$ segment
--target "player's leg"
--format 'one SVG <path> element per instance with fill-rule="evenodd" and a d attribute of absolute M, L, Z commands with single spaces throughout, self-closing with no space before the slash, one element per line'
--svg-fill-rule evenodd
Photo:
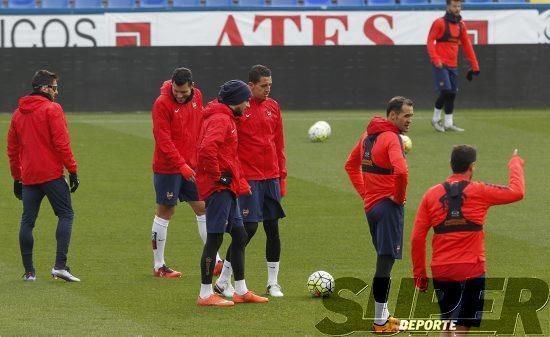
<path fill-rule="evenodd" d="M 231 226 L 231 230 L 230 232 L 232 237 L 231 250 L 232 266 L 234 271 L 235 285 L 235 291 L 233 295 L 233 302 L 238 303 L 264 303 L 269 301 L 266 297 L 258 296 L 253 291 L 248 290 L 245 279 L 245 248 L 248 241 L 248 237 L 243 222 L 238 202 L 237 200 L 233 200 L 233 204 L 231 208 L 229 220 Z"/>
<path fill-rule="evenodd" d="M 197 301 L 197 305 L 210 306 L 219 306 L 223 307 L 235 305 L 232 301 L 225 300 L 215 293 L 212 284 L 213 271 L 215 263 L 215 257 L 222 243 L 224 234 L 229 217 L 232 197 L 231 192 L 227 191 L 221 191 L 210 196 L 206 201 L 206 220 L 207 236 L 200 262 L 201 272 L 201 285 L 199 297 Z"/>
<path fill-rule="evenodd" d="M 43 191 L 46 195 L 58 220 L 56 235 L 57 245 L 56 260 L 51 272 L 55 278 L 60 278 L 69 282 L 78 282 L 81 280 L 74 276 L 67 265 L 67 255 L 72 231 L 72 227 L 74 216 L 69 188 L 63 177 L 58 179 L 51 181 L 41 185 Z"/>
<path fill-rule="evenodd" d="M 462 292 L 460 312 L 456 325 L 457 326 L 456 335 L 459 335 L 458 331 L 467 333 L 471 327 L 479 327 L 481 323 L 483 311 L 485 288 L 485 276 L 481 275 L 480 277 L 469 279 L 464 282 L 464 287 Z M 462 334 L 461 336 L 466 336 L 466 334 Z"/>
<path fill-rule="evenodd" d="M 33 251 L 34 239 L 32 234 L 39 211 L 41 202 L 45 194 L 41 190 L 40 186 L 36 185 L 23 185 L 22 194 L 23 211 L 21 220 L 19 236 L 20 248 L 22 258 L 22 262 L 25 270 L 23 277 L 24 281 L 35 281 L 36 278 L 33 263 Z"/>
<path fill-rule="evenodd" d="M 180 201 L 187 201 L 194 212 L 196 216 L 197 225 L 199 234 L 204 244 L 206 244 L 207 234 L 206 227 L 205 202 L 200 200 L 198 194 L 195 183 L 189 181 L 183 180 L 182 184 L 182 188 L 180 192 Z M 220 255 L 216 252 L 216 264 L 214 270 L 214 275 L 216 276 L 220 274 L 223 265 L 223 261 L 221 260 Z"/>
<path fill-rule="evenodd" d="M 377 252 L 377 262 L 376 271 L 373 280 L 373 293 L 375 300 L 375 313 L 373 329 L 379 332 L 385 332 L 398 330 L 400 321 L 394 318 L 389 314 L 387 301 L 391 285 L 390 278 L 394 260 L 402 258 L 403 232 L 403 207 L 394 203 L 388 199 L 384 199 L 379 202 L 368 212 L 367 217 L 373 239 L 373 243 Z"/>
<path fill-rule="evenodd" d="M 267 293 L 275 297 L 283 297 L 282 289 L 278 282 L 278 276 L 280 263 L 281 245 L 279 230 L 279 219 L 284 218 L 285 214 L 280 202 L 281 202 L 279 179 L 270 179 L 265 182 L 265 192 L 263 206 L 263 212 L 264 220 L 263 224 L 266 235 L 266 256 L 268 276 L 267 287 Z"/>
<path fill-rule="evenodd" d="M 435 87 L 438 93 L 438 96 L 435 102 L 434 107 L 434 111 L 431 123 L 435 130 L 439 132 L 445 132 L 441 118 L 442 110 L 444 106 L 447 97 L 444 92 L 450 85 L 450 81 L 445 67 L 439 68 L 433 66 L 433 73 L 434 77 Z"/>
<path fill-rule="evenodd" d="M 158 174 L 154 173 L 154 183 L 156 194 L 156 214 L 153 221 L 152 228 L 152 242 L 154 261 L 154 268 L 153 275 L 157 277 L 168 278 L 177 278 L 182 276 L 181 272 L 173 270 L 166 265 L 164 255 L 167 236 L 168 226 L 172 216 L 174 215 L 182 178 L 180 174 Z"/>
<path fill-rule="evenodd" d="M 448 281 L 444 281 L 436 279 L 433 279 L 433 284 L 441 314 L 440 320 L 457 320 L 460 314 L 462 304 L 461 302 L 463 291 L 463 282 Z M 440 337 L 451 337 L 455 335 L 453 331 L 446 330 L 441 332 Z"/>
<path fill-rule="evenodd" d="M 395 261 L 392 255 L 378 255 L 377 257 L 375 274 L 373 280 L 373 296 L 375 300 L 375 312 L 374 323 L 378 325 L 383 325 L 387 322 L 390 315 L 387 307 L 388 305 L 388 299 L 391 282 L 390 275 L 391 277 L 391 271 Z"/>
<path fill-rule="evenodd" d="M 251 188 L 252 193 L 253 194 L 239 197 L 239 204 L 242 217 L 244 220 L 244 227 L 248 237 L 246 245 L 255 234 L 257 230 L 259 218 L 261 216 L 259 206 L 259 199 L 261 194 L 259 188 L 259 181 L 252 180 L 248 182 Z M 216 291 L 221 290 L 227 287 L 232 288 L 231 283 L 231 277 L 233 272 L 231 250 L 232 252 L 232 245 L 230 244 L 227 250 L 225 260 L 219 278 L 216 283 L 217 284 Z M 225 291 L 223 295 L 229 295 L 230 292 Z"/>
<path fill-rule="evenodd" d="M 445 112 L 444 126 L 446 130 L 451 131 L 463 132 L 465 130 L 456 126 L 454 123 L 453 117 L 454 109 L 454 103 L 458 89 L 458 83 L 457 68 L 448 68 L 447 72 L 449 80 L 449 86 L 446 90 L 446 96 L 444 108 Z"/>

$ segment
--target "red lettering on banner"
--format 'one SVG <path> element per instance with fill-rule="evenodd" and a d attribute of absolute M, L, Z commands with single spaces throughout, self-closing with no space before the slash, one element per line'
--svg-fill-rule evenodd
<path fill-rule="evenodd" d="M 116 47 L 133 46 L 151 46 L 151 34 L 150 23 L 146 22 L 139 23 L 116 23 L 116 33 L 124 33 L 116 36 Z"/>
<path fill-rule="evenodd" d="M 326 41 L 332 41 L 335 46 L 339 44 L 338 36 L 339 32 L 337 28 L 331 36 L 326 36 L 326 22 L 331 19 L 340 21 L 343 25 L 345 30 L 348 30 L 348 23 L 347 16 L 310 16 L 305 16 L 312 21 L 313 29 L 313 45 L 326 45 Z"/>
<path fill-rule="evenodd" d="M 464 20 L 467 28 L 468 34 L 472 43 L 473 44 L 484 45 L 488 44 L 488 20 L 476 20 L 468 21 Z"/>
<path fill-rule="evenodd" d="M 229 15 L 217 42 L 217 46 L 220 46 L 224 36 L 227 35 L 229 42 L 231 46 L 244 46 L 243 40 L 233 15 Z"/>
<path fill-rule="evenodd" d="M 299 15 L 291 16 L 270 16 L 256 15 L 254 21 L 253 32 L 255 32 L 261 23 L 266 20 L 271 20 L 271 30 L 272 40 L 271 45 L 276 46 L 280 46 L 284 45 L 284 26 L 285 20 L 289 19 L 295 24 L 299 31 L 301 31 L 301 23 Z"/>
<path fill-rule="evenodd" d="M 366 20 L 363 28 L 365 36 L 373 42 L 378 45 L 394 45 L 394 41 L 389 37 L 375 27 L 375 21 L 378 19 L 384 19 L 389 25 L 389 27 L 393 29 L 393 17 L 388 15 L 382 14 L 374 15 L 370 17 Z"/>

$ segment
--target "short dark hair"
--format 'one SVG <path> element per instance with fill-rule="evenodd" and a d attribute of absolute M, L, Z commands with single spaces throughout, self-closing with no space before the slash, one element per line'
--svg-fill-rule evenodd
<path fill-rule="evenodd" d="M 192 73 L 190 69 L 182 67 L 180 68 L 176 68 L 173 73 L 171 78 L 172 82 L 179 86 L 183 85 L 187 83 L 190 85 L 193 83 Z"/>
<path fill-rule="evenodd" d="M 33 90 L 37 91 L 43 86 L 53 85 L 52 84 L 54 80 L 58 80 L 58 76 L 54 73 L 44 69 L 36 71 L 36 72 L 33 77 L 32 80 L 31 84 L 33 88 Z"/>
<path fill-rule="evenodd" d="M 457 145 L 453 147 L 451 158 L 451 166 L 453 173 L 463 173 L 467 171 L 470 165 L 476 161 L 477 155 L 477 150 L 473 146 L 467 145 Z"/>
<path fill-rule="evenodd" d="M 394 97 L 388 102 L 386 112 L 387 112 L 386 116 L 389 116 L 390 112 L 394 111 L 398 112 L 398 114 L 402 112 L 402 109 L 403 105 L 412 106 L 410 107 L 414 106 L 414 102 L 412 100 L 402 96 L 398 96 Z"/>
<path fill-rule="evenodd" d="M 453 2 L 462 2 L 462 0 L 446 0 L 446 4 L 447 6 L 451 4 Z"/>
<path fill-rule="evenodd" d="M 261 77 L 268 77 L 272 76 L 271 74 L 271 70 L 265 66 L 261 65 L 255 65 L 253 66 L 252 66 L 249 72 L 249 82 L 256 83 L 260 81 Z"/>

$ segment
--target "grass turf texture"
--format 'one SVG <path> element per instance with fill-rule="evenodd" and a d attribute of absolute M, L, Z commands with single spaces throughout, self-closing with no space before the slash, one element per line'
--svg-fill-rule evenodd
<path fill-rule="evenodd" d="M 182 280 L 153 279 L 150 232 L 154 209 L 154 196 L 151 167 L 153 144 L 149 114 L 68 114 L 73 150 L 79 163 L 80 188 L 72 197 L 76 215 L 68 263 L 82 283 L 70 284 L 49 278 L 55 252 L 55 218 L 48 203 L 45 199 L 34 231 L 35 239 L 34 259 L 38 280 L 31 284 L 19 279 L 23 272 L 19 253 L 18 234 L 21 205 L 13 196 L 6 154 L 1 156 L 1 177 L 0 204 L 2 235 L 0 268 L 0 336 L 47 335 L 81 336 L 262 335 L 321 335 L 314 325 L 326 316 L 340 323 L 344 318 L 325 309 L 320 301 L 309 296 L 305 284 L 309 275 L 315 270 L 326 270 L 336 277 L 357 277 L 371 284 L 375 256 L 361 204 L 343 169 L 344 162 L 374 112 L 333 111 L 329 112 L 285 112 L 285 119 L 288 168 L 288 194 L 283 203 L 288 217 L 281 222 L 282 260 L 279 279 L 285 294 L 283 299 L 273 299 L 267 305 L 242 305 L 229 309 L 204 308 L 195 305 L 200 283 L 199 260 L 202 248 L 194 217 L 188 205 L 179 205 L 170 226 L 166 254 L 168 265 L 184 273 Z M 410 136 L 414 146 L 408 157 L 410 174 L 406 214 L 404 259 L 395 263 L 390 310 L 394 309 L 398 280 L 411 275 L 409 238 L 417 205 L 427 187 L 444 180 L 449 173 L 448 163 L 452 144 L 464 143 L 477 145 L 478 162 L 475 179 L 496 183 L 507 183 L 507 162 L 514 148 L 518 147 L 526 162 L 527 196 L 522 202 L 492 209 L 485 228 L 489 277 L 537 277 L 550 283 L 550 242 L 547 228 L 550 215 L 548 205 L 550 130 L 549 111 L 505 111 L 472 110 L 457 112 L 456 123 L 468 131 L 461 133 L 436 134 L 429 122 L 432 113 L 425 111 L 416 112 Z M 246 252 L 246 284 L 258 293 L 264 293 L 267 275 L 264 257 L 265 236 L 261 227 Z M 316 120 L 326 120 L 332 125 L 332 136 L 326 143 L 310 143 L 306 131 Z M 549 311 L 548 306 L 539 313 L 544 335 L 550 335 Z M 0 136 L 5 140 L 10 115 L 0 115 Z M 365 306 L 367 294 L 354 299 Z M 221 252 L 225 251 L 230 238 L 226 236 Z M 520 323 L 516 336 L 524 335 Z"/>

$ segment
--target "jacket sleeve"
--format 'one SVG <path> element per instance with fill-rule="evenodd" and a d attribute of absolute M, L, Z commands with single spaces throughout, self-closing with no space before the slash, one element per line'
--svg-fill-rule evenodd
<path fill-rule="evenodd" d="M 224 142 L 227 129 L 223 120 L 217 119 L 212 119 L 203 126 L 205 127 L 203 141 L 199 144 L 198 153 L 198 163 L 200 163 L 199 169 L 216 178 L 221 177 L 221 172 L 219 167 L 218 154 L 218 149 Z"/>
<path fill-rule="evenodd" d="M 361 138 L 353 149 L 349 155 L 347 160 L 345 164 L 345 169 L 353 186 L 361 197 L 363 200 L 366 192 L 364 184 L 363 175 L 361 171 L 361 164 L 362 156 L 361 151 L 363 136 Z"/>
<path fill-rule="evenodd" d="M 59 155 L 63 162 L 64 167 L 71 173 L 77 173 L 77 165 L 72 152 L 70 144 L 70 139 L 67 124 L 63 110 L 59 104 L 53 102 L 53 107 L 50 111 L 50 118 L 48 118 L 51 138 L 52 136 L 52 143 L 55 150 Z"/>
<path fill-rule="evenodd" d="M 444 28 L 442 20 L 438 19 L 433 22 L 428 35 L 427 42 L 427 48 L 428 54 L 430 58 L 431 63 L 435 65 L 435 64 L 442 63 L 442 61 L 436 50 L 436 40 L 442 36 Z"/>
<path fill-rule="evenodd" d="M 11 174 L 14 180 L 21 181 L 21 171 L 20 150 L 20 146 L 18 138 L 14 120 L 16 115 L 14 114 L 11 121 L 10 126 L 8 133 L 7 140 L 7 154 L 9 158 L 10 168 Z"/>
<path fill-rule="evenodd" d="M 417 212 L 411 237 L 411 254 L 413 269 L 413 278 L 427 278 L 426 265 L 426 237 L 431 227 L 427 202 L 427 192 L 423 198 L 420 204 Z"/>
<path fill-rule="evenodd" d="M 393 173 L 395 177 L 395 189 L 393 195 L 394 199 L 396 203 L 401 204 L 405 202 L 406 198 L 406 190 L 408 182 L 408 170 L 407 163 L 402 151 L 401 143 L 397 137 L 400 135 L 392 136 L 388 144 L 388 153 L 389 159 L 393 169 Z"/>
<path fill-rule="evenodd" d="M 511 203 L 523 199 L 525 193 L 524 162 L 519 155 L 513 155 L 508 164 L 509 172 L 509 182 L 507 186 L 496 185 L 483 183 L 481 184 L 482 192 L 486 202 L 490 205 L 498 205 Z"/>
<path fill-rule="evenodd" d="M 186 164 L 185 160 L 180 154 L 172 140 L 171 133 L 170 118 L 168 110 L 163 106 L 161 102 L 156 101 L 153 106 L 153 133 L 156 143 L 160 150 L 168 159 L 172 163 L 181 170 L 182 167 Z"/>
<path fill-rule="evenodd" d="M 462 21 L 460 22 L 461 26 L 461 33 L 460 37 L 461 43 L 463 47 L 464 53 L 466 57 L 470 64 L 473 71 L 478 71 L 480 70 L 477 58 L 472 45 L 470 39 L 468 35 L 467 30 L 465 23 Z"/>
<path fill-rule="evenodd" d="M 279 107 L 278 112 L 279 118 L 275 132 L 275 142 L 277 157 L 278 162 L 279 174 L 280 179 L 286 179 L 287 174 L 286 161 L 285 151 L 284 132 L 283 121 L 282 114 Z"/>

